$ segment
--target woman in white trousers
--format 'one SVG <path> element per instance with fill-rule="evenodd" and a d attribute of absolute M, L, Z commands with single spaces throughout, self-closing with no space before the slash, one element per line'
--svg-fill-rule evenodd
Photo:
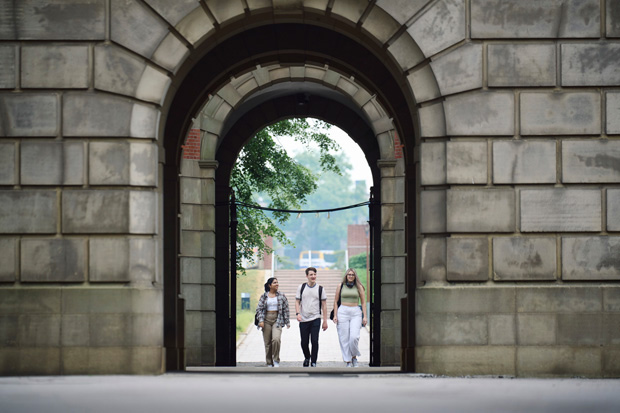
<path fill-rule="evenodd" d="M 365 291 L 354 269 L 350 268 L 346 272 L 342 282 L 338 286 L 335 294 L 334 305 L 334 314 L 333 321 L 337 324 L 337 328 L 342 355 L 344 361 L 347 367 L 358 367 L 359 363 L 357 357 L 361 355 L 359 348 L 360 329 L 367 324 Z"/>

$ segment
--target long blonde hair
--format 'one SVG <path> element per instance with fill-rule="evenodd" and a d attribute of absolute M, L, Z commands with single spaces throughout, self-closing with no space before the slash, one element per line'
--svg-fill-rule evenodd
<path fill-rule="evenodd" d="M 350 268 L 345 271 L 345 274 L 342 281 L 342 286 L 346 285 L 347 281 L 347 274 L 352 271 L 355 276 L 355 281 L 358 291 L 361 293 L 365 291 L 365 288 L 360 281 L 356 271 L 352 268 Z"/>

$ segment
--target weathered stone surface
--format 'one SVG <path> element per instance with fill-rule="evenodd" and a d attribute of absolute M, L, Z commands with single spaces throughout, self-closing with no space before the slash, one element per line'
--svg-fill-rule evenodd
<path fill-rule="evenodd" d="M 606 95 L 606 130 L 607 134 L 620 134 L 620 93 L 608 92 Z"/>
<path fill-rule="evenodd" d="M 600 94 L 596 92 L 522 92 L 520 100 L 521 119 L 520 126 L 522 135 L 551 135 L 555 134 L 566 135 L 593 134 L 601 134 L 601 124 Z"/>
<path fill-rule="evenodd" d="M 145 0 L 155 10 L 167 21 L 173 26 L 174 26 L 188 14 L 201 5 L 195 0 L 178 0 L 171 4 L 168 0 Z"/>
<path fill-rule="evenodd" d="M 405 295 L 404 283 L 402 284 L 383 284 L 381 288 L 381 305 L 382 310 L 400 310 L 400 301 Z"/>
<path fill-rule="evenodd" d="M 128 0 L 111 0 L 110 27 L 110 36 L 112 40 L 145 57 L 150 57 L 163 39 L 169 33 L 164 22 L 149 10 L 138 3 Z"/>
<path fill-rule="evenodd" d="M 512 237 L 508 238 L 493 238 L 493 272 L 495 280 L 504 281 L 554 280 L 556 279 L 557 270 L 556 267 L 556 242 L 555 238 L 521 238 Z"/>
<path fill-rule="evenodd" d="M 59 345 L 60 341 L 60 314 L 31 314 L 29 315 L 22 315 L 18 316 L 17 321 L 16 335 L 14 338 L 16 345 L 22 347 L 54 347 Z"/>
<path fill-rule="evenodd" d="M 23 239 L 21 243 L 21 274 L 20 281 L 25 282 L 84 282 L 86 272 L 86 243 L 84 239 Z"/>
<path fill-rule="evenodd" d="M 94 74 L 94 84 L 96 89 L 108 91 L 129 96 L 135 96 L 140 80 L 146 66 L 143 60 L 137 58 L 136 56 L 121 48 L 112 44 L 100 44 L 95 47 L 94 62 L 95 69 Z"/>
<path fill-rule="evenodd" d="M 404 253 L 405 238 L 405 234 L 404 230 L 382 230 L 381 237 L 382 255 L 389 256 L 402 256 Z"/>
<path fill-rule="evenodd" d="M 389 283 L 404 283 L 405 281 L 406 270 L 405 257 L 395 257 L 382 257 L 381 262 L 381 266 L 382 282 Z M 331 308 L 329 304 L 327 308 Z"/>
<path fill-rule="evenodd" d="M 560 376 L 571 377 L 579 376 L 582 377 L 600 377 L 601 373 L 601 349 L 593 347 L 587 348 L 581 348 L 558 346 L 525 346 L 517 348 L 517 371 L 520 376 L 529 377 L 556 377 Z"/>
<path fill-rule="evenodd" d="M 431 66 L 442 96 L 448 95 L 474 89 L 481 88 L 483 79 L 482 72 L 482 44 L 478 43 L 468 43 L 442 56 L 431 62 Z"/>
<path fill-rule="evenodd" d="M 402 25 L 406 23 L 428 3 L 428 0 L 378 0 L 376 4 L 387 12 Z"/>
<path fill-rule="evenodd" d="M 100 374 L 120 374 L 153 375 L 162 374 L 164 370 L 162 363 L 163 348 L 154 346 L 126 347 L 87 347 L 65 347 L 61 349 L 62 356 L 56 355 L 62 362 L 62 373 L 77 375 Z"/>
<path fill-rule="evenodd" d="M 489 278 L 489 261 L 488 240 L 485 238 L 447 238 L 447 281 L 487 281 Z"/>
<path fill-rule="evenodd" d="M 426 57 L 429 57 L 465 39 L 466 35 L 465 3 L 457 0 L 440 0 L 434 4 L 428 9 L 408 28 L 408 32 L 420 47 Z"/>
<path fill-rule="evenodd" d="M 17 255 L 18 247 L 18 238 L 0 238 L 0 282 L 6 282 L 13 283 L 17 278 L 17 265 L 18 259 Z"/>
<path fill-rule="evenodd" d="M 129 174 L 130 166 L 129 157 L 130 159 L 129 148 L 130 144 L 126 142 L 91 142 L 89 145 L 89 183 L 92 185 L 125 185 L 129 183 L 130 178 Z"/>
<path fill-rule="evenodd" d="M 446 143 L 447 184 L 487 184 L 487 141 L 477 142 L 457 142 L 453 141 Z"/>
<path fill-rule="evenodd" d="M 78 288 L 64 289 L 62 292 L 62 314 L 93 314 L 118 313 L 137 313 L 158 314 L 163 315 L 163 290 L 150 288 L 133 288 L 129 286 L 125 286 L 114 288 L 101 286 L 95 289 L 89 288 Z M 58 295 L 60 298 L 60 290 L 58 290 Z"/>
<path fill-rule="evenodd" d="M 0 126 L 0 136 L 17 136 L 21 137 L 42 136 L 56 136 L 59 130 L 58 119 L 58 113 L 59 107 L 57 95 L 51 94 L 42 94 L 20 93 L 18 94 L 0 94 Z"/>
<path fill-rule="evenodd" d="M 513 140 L 509 141 L 501 141 L 493 142 L 493 183 L 498 184 L 552 183 L 556 183 L 556 143 L 553 141 L 534 141 Z"/>
<path fill-rule="evenodd" d="M 434 137 L 442 137 L 446 135 L 446 120 L 444 110 L 443 101 L 432 105 L 421 107 L 418 112 L 420 121 L 421 136 L 425 138 Z"/>
<path fill-rule="evenodd" d="M 620 37 L 620 4 L 616 2 L 612 1 L 606 1 L 606 10 L 607 14 L 606 23 L 606 36 L 616 38 Z"/>
<path fill-rule="evenodd" d="M 133 104 L 131 112 L 130 135 L 131 137 L 142 138 L 155 138 L 156 136 L 160 113 L 155 107 L 139 104 Z"/>
<path fill-rule="evenodd" d="M 420 145 L 420 161 L 421 185 L 442 185 L 446 183 L 446 142 L 431 143 L 427 142 Z"/>
<path fill-rule="evenodd" d="M 522 346 L 543 345 L 551 345 L 556 344 L 556 314 L 517 314 L 517 343 Z"/>
<path fill-rule="evenodd" d="M 156 144 L 148 143 L 131 143 L 129 147 L 130 155 L 130 177 L 129 184 L 136 186 L 157 186 L 158 170 L 158 149 Z"/>
<path fill-rule="evenodd" d="M 21 147 L 20 172 L 20 181 L 22 185 L 81 185 L 84 181 L 84 144 L 81 142 L 64 142 L 54 141 L 52 142 L 22 142 Z"/>
<path fill-rule="evenodd" d="M 417 102 L 422 102 L 437 98 L 441 96 L 435 77 L 435 75 L 431 69 L 430 65 L 426 65 L 419 69 L 410 73 L 407 78 L 414 95 Z"/>
<path fill-rule="evenodd" d="M 605 343 L 604 337 L 606 332 L 604 330 L 602 314 L 557 314 L 557 344 L 571 346 L 599 346 Z"/>
<path fill-rule="evenodd" d="M 90 330 L 90 346 L 97 347 L 105 347 L 120 346 L 127 347 L 145 345 L 157 345 L 157 335 L 161 336 L 161 332 L 156 331 L 157 328 L 162 328 L 162 320 L 160 316 L 155 314 L 98 314 L 89 316 Z"/>
<path fill-rule="evenodd" d="M 556 53 L 554 44 L 488 44 L 488 86 L 495 87 L 556 86 Z"/>
<path fill-rule="evenodd" d="M 620 231 L 620 190 L 616 189 L 607 189 L 607 231 Z"/>
<path fill-rule="evenodd" d="M 195 44 L 214 28 L 212 21 L 200 6 L 190 13 L 181 21 L 177 24 L 176 28 L 191 44 Z"/>
<path fill-rule="evenodd" d="M 89 191 L 64 191 L 62 195 L 62 233 L 127 233 L 129 228 L 129 191 Z"/>
<path fill-rule="evenodd" d="M 425 57 L 418 46 L 408 33 L 405 32 L 394 41 L 388 48 L 388 52 L 391 53 L 394 58 L 398 63 L 403 71 L 405 71 L 415 66 L 423 61 Z"/>
<path fill-rule="evenodd" d="M 419 314 L 416 318 L 416 346 L 439 345 L 460 345 L 464 346 L 479 345 L 486 345 L 488 341 L 487 320 L 485 315 L 436 314 L 428 315 L 421 316 Z"/>
<path fill-rule="evenodd" d="M 589 37 L 598 38 L 600 34 L 600 17 L 598 0 L 569 1 L 561 0 L 538 0 L 535 5 L 519 0 L 473 0 L 471 6 L 471 38 L 552 38 Z"/>
<path fill-rule="evenodd" d="M 420 224 L 420 231 L 423 233 L 439 233 L 446 232 L 446 190 L 438 190 L 436 191 L 422 191 L 420 194 L 420 211 L 421 217 Z"/>
<path fill-rule="evenodd" d="M 416 289 L 416 314 L 437 313 L 447 313 L 470 314 L 478 313 L 489 314 L 513 314 L 515 311 L 515 290 L 512 286 L 507 288 L 499 287 L 490 288 L 484 287 L 462 287 L 436 288 L 427 287 Z"/>
<path fill-rule="evenodd" d="M 65 45 L 61 46 L 47 45 L 39 46 L 24 46 L 21 50 L 21 87 L 26 88 L 87 88 L 89 79 L 89 47 L 80 45 Z"/>
<path fill-rule="evenodd" d="M 157 233 L 157 206 L 158 202 L 156 193 L 151 191 L 131 191 L 129 197 L 129 232 L 133 234 L 153 234 Z"/>
<path fill-rule="evenodd" d="M 513 232 L 515 228 L 515 194 L 513 189 L 499 190 L 481 189 L 477 190 L 447 190 L 447 232 Z"/>
<path fill-rule="evenodd" d="M 421 245 L 421 257 L 420 255 L 421 265 L 420 280 L 426 283 L 431 282 L 441 282 L 446 280 L 447 269 L 446 248 L 446 238 L 423 238 Z"/>
<path fill-rule="evenodd" d="M 43 6 L 39 0 L 22 0 L 18 2 L 3 2 L 3 14 L 15 17 L 7 20 L 0 20 L 0 39 L 41 40 L 105 40 L 105 0 L 86 0 L 55 2 Z"/>
<path fill-rule="evenodd" d="M 16 168 L 15 151 L 15 142 L 0 142 L 0 185 L 13 185 L 17 184 L 15 169 Z"/>
<path fill-rule="evenodd" d="M 61 350 L 57 347 L 41 347 L 37 348 L 29 347 L 19 347 L 11 348 L 5 347 L 0 349 L 0 367 L 5 375 L 21 376 L 38 375 L 57 375 L 61 374 L 60 365 L 60 356 Z"/>
<path fill-rule="evenodd" d="M 90 317 L 86 314 L 63 314 L 61 322 L 61 335 L 60 339 L 62 347 L 88 346 L 90 343 Z"/>
<path fill-rule="evenodd" d="M 161 103 L 170 84 L 170 78 L 164 73 L 159 70 L 154 68 L 151 66 L 146 66 L 139 83 L 136 92 L 136 97 L 139 99 L 155 103 Z"/>
<path fill-rule="evenodd" d="M 381 206 L 381 230 L 405 230 L 405 221 L 404 204 L 393 204 L 391 205 L 385 204 Z M 204 218 L 208 218 L 207 214 L 213 210 L 206 213 Z"/>
<path fill-rule="evenodd" d="M 512 345 L 516 344 L 516 330 L 515 315 L 505 315 L 488 315 L 489 333 L 489 345 Z"/>
<path fill-rule="evenodd" d="M 607 312 L 620 312 L 620 289 L 616 286 L 611 287 L 609 286 L 603 289 L 603 310 Z"/>
<path fill-rule="evenodd" d="M 380 7 L 373 7 L 367 17 L 362 24 L 362 28 L 366 30 L 382 44 L 386 43 L 398 30 L 402 26 L 394 18 Z"/>
<path fill-rule="evenodd" d="M 561 66 L 562 70 L 561 77 L 561 82 L 563 86 L 613 86 L 620 83 L 620 69 L 617 62 L 620 58 L 620 44 L 614 43 L 582 43 L 578 44 L 561 44 Z"/>
<path fill-rule="evenodd" d="M 480 136 L 499 135 L 514 135 L 514 96 L 513 92 L 476 92 L 448 97 L 444 103 L 446 118 L 447 134 L 454 136 L 467 136 L 476 135 Z"/>
<path fill-rule="evenodd" d="M 620 182 L 620 141 L 598 140 L 588 140 L 586 141 L 564 141 L 562 144 L 562 181 L 568 183 L 596 183 L 603 182 L 616 183 Z"/>
<path fill-rule="evenodd" d="M 63 132 L 64 136 L 77 136 L 81 137 L 86 136 L 130 136 L 130 125 L 133 105 L 127 100 L 107 95 L 95 94 L 66 94 L 63 100 Z"/>
<path fill-rule="evenodd" d="M 41 233 L 52 234 L 57 232 L 57 195 L 55 191 L 0 191 L 0 233 Z"/>
<path fill-rule="evenodd" d="M 521 288 L 516 289 L 517 312 L 522 313 L 575 313 L 598 312 L 602 311 L 602 295 L 599 287 L 568 286 L 557 286 L 555 287 L 543 287 Z"/>
<path fill-rule="evenodd" d="M 585 280 L 589 281 L 600 280 L 620 280 L 620 237 L 562 237 L 562 279 L 567 280 Z"/>
<path fill-rule="evenodd" d="M 582 231 L 601 231 L 601 191 L 597 189 L 571 189 L 560 188 L 556 189 L 527 189 L 521 190 L 521 232 L 559 232 Z"/>
<path fill-rule="evenodd" d="M 515 369 L 515 348 L 510 346 L 491 346 L 484 345 L 480 346 L 422 346 L 416 347 L 415 357 L 416 361 L 416 371 L 431 374 L 453 376 L 482 375 L 504 375 L 515 376 L 517 373 Z"/>
<path fill-rule="evenodd" d="M 368 5 L 367 1 L 359 0 L 341 0 L 333 3 L 332 13 L 351 22 L 357 23 L 360 18 Z"/>
<path fill-rule="evenodd" d="M 147 282 L 154 280 L 155 258 L 154 243 L 153 239 L 101 238 L 90 240 L 89 278 L 91 282 Z"/>
<path fill-rule="evenodd" d="M 211 11 L 219 24 L 233 18 L 244 14 L 244 9 L 243 4 L 241 0 L 234 0 L 225 2 L 216 0 L 208 0 L 207 2 Z M 274 4 L 274 8 L 277 8 L 277 4 Z"/>
<path fill-rule="evenodd" d="M 61 289 L 54 287 L 52 288 L 20 289 L 11 288 L 7 289 L 0 289 L 0 314 L 7 315 L 13 314 L 17 315 L 24 314 L 56 314 L 61 312 Z"/>
<path fill-rule="evenodd" d="M 174 72 L 189 53 L 189 50 L 174 34 L 170 33 L 164 39 L 153 54 L 152 59 L 154 62 Z"/>
<path fill-rule="evenodd" d="M 0 45 L 0 59 L 3 63 L 0 67 L 0 89 L 12 89 L 16 87 L 16 77 L 15 73 L 16 69 L 16 57 L 15 59 L 16 51 L 16 47 L 12 45 Z M 0 22 L 0 28 L 2 25 Z"/>

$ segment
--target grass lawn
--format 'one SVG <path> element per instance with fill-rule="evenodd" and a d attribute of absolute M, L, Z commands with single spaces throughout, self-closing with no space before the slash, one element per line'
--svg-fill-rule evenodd
<path fill-rule="evenodd" d="M 238 341 L 240 333 L 245 332 L 249 325 L 253 324 L 256 307 L 259 299 L 264 290 L 265 276 L 265 270 L 247 270 L 245 276 L 239 275 L 237 279 L 237 284 L 236 288 L 238 297 L 237 296 L 236 319 L 236 338 Z M 250 293 L 250 310 L 241 310 L 241 293 Z"/>

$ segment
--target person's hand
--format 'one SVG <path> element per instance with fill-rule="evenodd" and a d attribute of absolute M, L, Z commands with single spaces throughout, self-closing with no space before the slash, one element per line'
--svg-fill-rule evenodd
<path fill-rule="evenodd" d="M 327 321 L 327 319 L 324 319 L 322 327 L 323 331 L 327 330 L 328 326 Z"/>
<path fill-rule="evenodd" d="M 362 324 L 364 327 L 367 325 L 367 318 L 365 317 L 363 317 Z"/>
<path fill-rule="evenodd" d="M 333 320 L 334 324 L 337 324 L 338 322 L 337 316 L 334 316 Z"/>
<path fill-rule="evenodd" d="M 290 329 L 290 325 L 291 324 L 287 325 L 287 329 Z"/>
<path fill-rule="evenodd" d="M 298 314 L 297 317 L 297 321 L 300 322 L 301 322 L 301 314 Z"/>
<path fill-rule="evenodd" d="M 257 325 L 261 328 L 264 328 L 264 322 L 261 322 Z"/>

